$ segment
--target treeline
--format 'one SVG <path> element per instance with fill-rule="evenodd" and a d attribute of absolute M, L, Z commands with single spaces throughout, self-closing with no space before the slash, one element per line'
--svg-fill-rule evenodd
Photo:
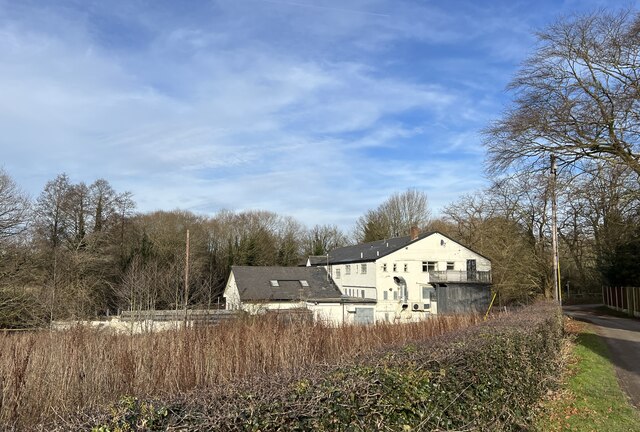
<path fill-rule="evenodd" d="M 186 301 L 192 308 L 210 308 L 218 305 L 231 265 L 297 265 L 310 255 L 323 255 L 332 249 L 353 243 L 406 235 L 412 225 L 424 231 L 438 230 L 492 259 L 494 287 L 503 302 L 526 301 L 541 296 L 551 297 L 552 267 L 549 173 L 541 172 L 502 177 L 487 189 L 464 197 L 446 207 L 438 218 L 431 218 L 426 195 L 414 189 L 395 194 L 357 220 L 352 232 L 346 233 L 334 225 L 319 225 L 309 228 L 292 218 L 267 211 L 224 212 L 208 217 L 181 210 L 137 213 L 131 193 L 115 191 L 103 178 L 90 185 L 74 183 L 64 174 L 47 183 L 40 195 L 32 203 L 7 173 L 0 171 L 0 326 L 9 328 L 43 324 L 53 319 L 85 318 L 117 313 L 121 310 L 166 309 L 183 308 Z M 632 283 L 637 274 L 636 263 L 640 255 L 640 208 L 637 193 L 637 176 L 622 167 L 613 170 L 595 161 L 577 178 L 565 170 L 557 180 L 562 281 L 571 284 L 571 292 L 596 292 L 603 283 L 617 284 Z M 190 230 L 189 287 L 184 289 L 186 230 Z"/>
<path fill-rule="evenodd" d="M 0 172 L 0 326 L 9 327 L 41 324 L 52 319 L 83 318 L 116 313 L 120 310 L 183 308 L 186 290 L 184 285 L 186 230 L 190 231 L 189 284 L 187 303 L 192 307 L 211 307 L 219 301 L 231 265 L 297 265 L 304 256 L 324 254 L 329 250 L 348 244 L 346 235 L 334 225 L 319 225 L 307 228 L 294 219 L 266 211 L 220 212 L 211 218 L 180 210 L 136 213 L 131 193 L 115 191 L 108 181 L 101 179 L 90 185 L 74 183 L 64 173 L 48 183 L 36 200 L 30 201 L 6 172 Z"/>

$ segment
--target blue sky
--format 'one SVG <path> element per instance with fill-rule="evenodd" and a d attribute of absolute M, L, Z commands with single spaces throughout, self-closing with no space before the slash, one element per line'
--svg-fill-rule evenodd
<path fill-rule="evenodd" d="M 361 214 L 385 200 L 393 192 L 414 188 L 427 192 L 434 213 L 463 194 L 485 186 L 480 130 L 501 113 L 510 98 L 504 88 L 522 61 L 534 49 L 534 32 L 564 15 L 605 7 L 616 8 L 640 3 L 605 1 L 373 1 L 361 0 L 321 1 L 302 0 L 136 1 L 0 1 L 0 165 L 34 198 L 48 181 L 64 171 L 76 182 L 105 178 L 119 191 L 132 191 L 139 211 L 180 208 L 211 215 L 220 210 L 263 209 L 294 217 L 306 224 L 337 224 L 347 229 Z"/>

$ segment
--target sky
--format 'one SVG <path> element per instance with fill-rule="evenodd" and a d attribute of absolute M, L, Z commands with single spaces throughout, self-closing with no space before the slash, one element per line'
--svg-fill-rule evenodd
<path fill-rule="evenodd" d="M 605 8 L 639 5 L 640 1 L 542 1 L 264 0 L 109 0 L 28 1 L 0 0 L 0 166 L 34 199 L 48 181 L 65 172 L 73 182 L 91 183 L 103 177 L 119 192 L 131 191 L 139 212 L 180 209 L 211 216 L 220 210 L 267 210 L 296 218 L 305 225 L 334 224 L 347 229 L 367 210 L 376 207 L 393 193 L 413 188 L 426 193 L 435 216 L 446 205 L 487 185 L 481 131 L 507 107 L 511 96 L 505 89 L 521 63 L 535 49 L 535 32 L 564 16 Z"/>

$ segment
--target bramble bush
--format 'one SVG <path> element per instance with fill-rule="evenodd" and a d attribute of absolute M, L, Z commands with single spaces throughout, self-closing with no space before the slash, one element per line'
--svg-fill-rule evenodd
<path fill-rule="evenodd" d="M 560 367 L 560 351 L 563 335 L 560 310 L 552 304 L 540 303 L 476 326 L 431 339 L 388 347 L 355 358 L 349 364 L 313 366 L 302 372 L 284 373 L 258 377 L 187 394 L 171 399 L 148 401 L 148 405 L 161 408 L 152 411 L 154 418 L 147 423 L 137 414 L 130 430 L 163 430 L 167 429 L 237 431 L 365 431 L 478 430 L 483 431 L 522 430 L 530 424 L 533 408 L 553 384 Z M 89 423 L 105 431 L 124 430 L 122 420 L 130 417 L 121 413 L 115 418 L 93 414 L 77 419 L 78 428 L 90 428 Z"/>

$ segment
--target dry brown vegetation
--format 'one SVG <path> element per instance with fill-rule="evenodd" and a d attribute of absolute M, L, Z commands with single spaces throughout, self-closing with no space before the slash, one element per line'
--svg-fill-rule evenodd
<path fill-rule="evenodd" d="M 7 428 L 30 428 L 77 411 L 112 403 L 125 395 L 144 397 L 156 395 L 171 395 L 228 382 L 253 375 L 300 370 L 315 364 L 347 361 L 359 354 L 390 345 L 422 340 L 478 323 L 482 317 L 472 316 L 441 316 L 420 323 L 402 324 L 381 324 L 370 326 L 349 326 L 330 328 L 320 324 L 304 323 L 288 324 L 275 317 L 248 318 L 208 327 L 139 335 L 120 335 L 78 327 L 70 331 L 0 334 L 0 426 Z"/>

